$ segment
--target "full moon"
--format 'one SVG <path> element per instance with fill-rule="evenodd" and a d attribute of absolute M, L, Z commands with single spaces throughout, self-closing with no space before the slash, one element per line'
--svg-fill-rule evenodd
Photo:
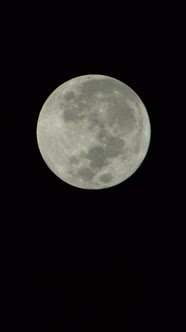
<path fill-rule="evenodd" d="M 73 186 L 84 189 L 102 189 L 111 187 L 120 184 L 131 176 L 139 167 L 143 161 L 147 153 L 149 147 L 151 132 L 149 117 L 146 109 L 141 99 L 129 86 L 117 79 L 103 75 L 84 75 L 72 79 L 57 87 L 49 96 L 43 105 L 38 118 L 36 134 L 39 150 L 45 162 L 51 171 L 62 180 Z"/>

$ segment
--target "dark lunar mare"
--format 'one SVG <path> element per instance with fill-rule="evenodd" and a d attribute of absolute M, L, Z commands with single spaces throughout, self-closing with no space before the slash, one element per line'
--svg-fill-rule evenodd
<path fill-rule="evenodd" d="M 111 181 L 113 178 L 113 176 L 109 173 L 107 173 L 102 175 L 101 174 L 100 179 L 101 181 L 106 183 Z"/>

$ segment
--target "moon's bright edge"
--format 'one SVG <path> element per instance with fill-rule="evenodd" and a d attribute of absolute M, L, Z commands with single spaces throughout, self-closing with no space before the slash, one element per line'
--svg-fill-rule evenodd
<path fill-rule="evenodd" d="M 40 112 L 37 124 L 37 140 L 40 152 L 45 162 L 53 173 L 67 183 L 76 187 L 86 189 L 101 189 L 114 186 L 122 182 L 131 176 L 138 168 L 146 156 L 149 146 L 151 133 L 150 120 L 146 109 L 142 101 L 136 93 L 128 86 L 122 82 L 114 78 L 102 75 L 84 75 L 72 79 L 62 84 L 49 95 Z"/>

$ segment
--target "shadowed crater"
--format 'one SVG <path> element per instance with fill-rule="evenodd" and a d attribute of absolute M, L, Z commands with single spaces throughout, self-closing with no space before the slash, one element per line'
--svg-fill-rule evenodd
<path fill-rule="evenodd" d="M 113 176 L 109 173 L 105 174 L 104 174 L 100 176 L 100 179 L 101 181 L 106 183 L 111 181 L 113 178 Z"/>

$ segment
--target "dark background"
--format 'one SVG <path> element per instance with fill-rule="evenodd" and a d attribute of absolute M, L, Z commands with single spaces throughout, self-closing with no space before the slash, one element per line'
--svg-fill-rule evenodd
<path fill-rule="evenodd" d="M 141 6 L 131 3 L 131 9 L 125 3 L 119 7 L 106 3 L 105 7 L 97 4 L 72 4 L 68 7 L 46 4 L 41 8 L 27 5 L 13 8 L 6 14 L 5 45 L 3 49 L 4 60 L 1 66 L 6 73 L 4 98 L 6 105 L 3 112 L 9 119 L 4 123 L 5 137 L 2 145 L 5 171 L 2 175 L 3 192 L 2 217 L 2 296 L 3 308 L 1 327 L 39 328 L 178 328 L 185 327 L 184 280 L 184 215 L 180 212 L 183 202 L 178 183 L 182 165 L 179 158 L 179 150 L 175 140 L 177 125 L 172 97 L 175 92 L 172 85 L 179 68 L 179 37 L 177 21 L 181 22 L 175 8 L 150 5 Z M 121 184 L 109 189 L 96 191 L 79 189 L 62 182 L 47 168 L 38 150 L 36 139 L 36 128 L 39 112 L 48 95 L 58 86 L 69 79 L 86 74 L 103 74 L 119 79 L 134 89 L 146 105 L 151 123 L 151 141 L 148 153 L 143 163 L 134 175 Z"/>

